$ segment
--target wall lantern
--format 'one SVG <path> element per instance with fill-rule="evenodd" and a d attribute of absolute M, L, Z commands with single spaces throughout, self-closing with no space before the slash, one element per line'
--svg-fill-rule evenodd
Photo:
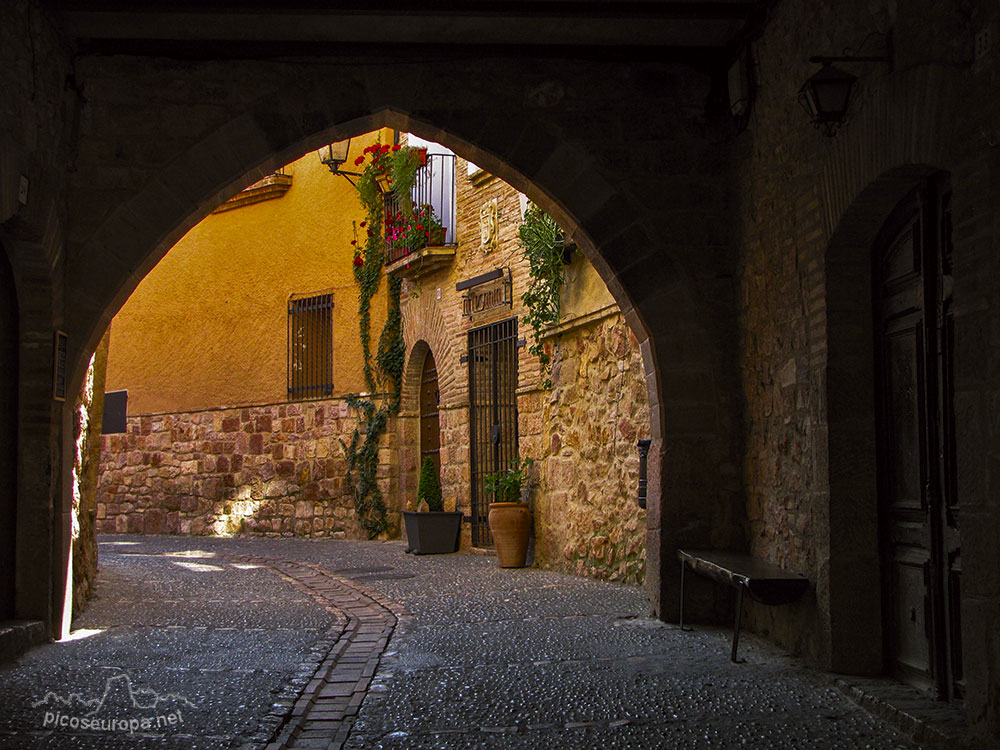
<path fill-rule="evenodd" d="M 800 103 L 810 116 L 812 123 L 828 137 L 832 137 L 846 118 L 853 87 L 858 77 L 826 63 L 818 72 L 811 76 L 799 90 L 798 97 Z"/>
<path fill-rule="evenodd" d="M 799 90 L 797 99 L 810 116 L 812 122 L 825 136 L 832 137 L 846 120 L 854 86 L 858 77 L 835 67 L 831 63 L 838 62 L 891 62 L 890 39 L 886 37 L 885 42 L 890 54 L 879 56 L 815 56 L 810 58 L 810 62 L 822 64 L 822 68 L 808 79 Z"/>
<path fill-rule="evenodd" d="M 347 162 L 348 158 L 351 138 L 322 146 L 317 152 L 320 161 L 327 166 L 332 174 L 345 177 L 352 185 L 355 184 L 350 178 L 350 176 L 358 177 L 362 173 L 345 171 L 340 169 L 343 164 Z"/>

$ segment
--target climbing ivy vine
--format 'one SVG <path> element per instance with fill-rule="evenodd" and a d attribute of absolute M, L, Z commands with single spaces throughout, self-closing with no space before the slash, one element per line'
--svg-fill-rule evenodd
<path fill-rule="evenodd" d="M 385 214 L 384 196 L 376 184 L 378 174 L 389 173 L 393 179 L 393 193 L 408 195 L 415 171 L 411 166 L 416 158 L 411 149 L 391 148 L 377 143 L 365 149 L 365 154 L 355 162 L 359 167 L 370 154 L 370 160 L 358 181 L 359 196 L 367 218 L 354 228 L 354 276 L 359 288 L 359 332 L 363 356 L 363 372 L 371 397 L 349 396 L 346 402 L 358 411 L 359 418 L 348 445 L 341 441 L 347 460 L 346 487 L 354 495 L 356 516 L 369 539 L 373 538 L 388 529 L 387 508 L 377 481 L 380 442 L 388 427 L 390 417 L 398 413 L 401 401 L 402 374 L 405 355 L 400 304 L 402 280 L 394 275 L 388 279 L 388 313 L 373 356 L 372 350 L 371 301 L 377 293 L 384 273 L 385 251 L 383 218 Z M 410 185 L 400 183 L 410 179 Z M 359 227 L 364 233 L 359 237 Z"/>
<path fill-rule="evenodd" d="M 521 298 L 528 311 L 521 319 L 532 327 L 533 342 L 528 351 L 538 357 L 542 367 L 543 388 L 551 388 L 550 370 L 551 358 L 540 341 L 543 330 L 559 322 L 560 291 L 565 279 L 566 253 L 567 247 L 562 230 L 554 220 L 532 203 L 525 212 L 524 220 L 519 229 L 519 242 L 529 263 L 529 285 Z"/>

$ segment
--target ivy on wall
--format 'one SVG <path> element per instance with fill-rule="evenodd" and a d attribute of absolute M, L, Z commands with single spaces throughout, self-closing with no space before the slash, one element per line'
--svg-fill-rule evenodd
<path fill-rule="evenodd" d="M 412 150 L 377 144 L 365 148 L 365 154 L 354 163 L 360 167 L 370 154 L 370 160 L 358 181 L 359 197 L 367 215 L 360 225 L 365 234 L 360 240 L 355 226 L 354 276 L 359 288 L 359 335 L 362 346 L 364 376 L 372 396 L 348 396 L 348 404 L 359 411 L 359 420 L 349 444 L 341 443 L 347 458 L 346 488 L 354 495 L 356 516 L 369 539 L 374 538 L 388 529 L 387 508 L 377 481 L 380 442 L 388 427 L 389 418 L 398 413 L 401 401 L 402 374 L 405 355 L 400 304 L 401 279 L 393 275 L 388 281 L 388 306 L 386 320 L 378 339 L 376 351 L 372 354 L 371 301 L 377 293 L 384 273 L 385 249 L 383 218 L 385 214 L 385 198 L 378 184 L 378 177 L 389 176 L 393 193 L 409 195 L 415 173 L 416 157 Z"/>
<path fill-rule="evenodd" d="M 519 229 L 519 242 L 529 263 L 529 284 L 521 299 L 528 310 L 521 319 L 532 327 L 533 340 L 528 350 L 538 357 L 542 368 L 543 379 L 542 388 L 551 388 L 550 370 L 551 358 L 540 341 L 543 330 L 559 322 L 560 291 L 565 279 L 566 255 L 567 247 L 563 233 L 557 223 L 537 206 L 530 204 L 525 212 L 523 222 Z"/>

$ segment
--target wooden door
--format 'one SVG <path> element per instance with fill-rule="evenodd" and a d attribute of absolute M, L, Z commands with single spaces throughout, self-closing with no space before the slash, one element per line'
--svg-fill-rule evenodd
<path fill-rule="evenodd" d="M 431 458 L 440 476 L 440 436 L 438 379 L 435 362 L 432 353 L 428 350 L 424 364 L 421 379 L 419 406 L 420 410 L 420 439 L 421 467 L 426 456 Z"/>
<path fill-rule="evenodd" d="M 946 698 L 959 697 L 963 690 L 959 617 L 960 547 L 958 533 L 958 505 L 955 491 L 951 362 L 952 342 L 949 194 L 943 181 L 934 181 L 907 198 L 888 221 L 876 246 L 875 285 L 879 381 L 879 490 L 886 658 L 888 670 L 902 680 Z"/>

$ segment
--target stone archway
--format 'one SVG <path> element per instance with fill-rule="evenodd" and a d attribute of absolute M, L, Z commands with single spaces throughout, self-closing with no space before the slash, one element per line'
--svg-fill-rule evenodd
<path fill-rule="evenodd" d="M 92 116 L 82 136 L 85 142 L 115 140 L 126 154 L 158 143 L 158 164 L 132 163 L 131 187 L 100 193 L 101 208 L 77 215 L 70 229 L 66 301 L 70 330 L 71 388 L 79 384 L 87 357 L 113 315 L 142 278 L 177 239 L 222 200 L 277 167 L 326 142 L 388 126 L 442 143 L 520 190 L 557 219 L 599 272 L 641 345 L 652 418 L 646 580 L 654 610 L 667 618 L 676 611 L 673 553 L 679 536 L 696 545 L 734 535 L 733 519 L 742 515 L 742 491 L 729 476 L 719 476 L 718 465 L 737 466 L 741 431 L 734 345 L 736 339 L 735 290 L 729 269 L 734 261 L 725 228 L 725 162 L 716 156 L 725 133 L 704 125 L 702 110 L 710 85 L 709 75 L 666 63 L 653 65 L 667 83 L 650 92 L 639 84 L 618 126 L 581 127 L 579 112 L 603 110 L 608 95 L 623 96 L 616 83 L 598 91 L 590 83 L 566 89 L 559 108 L 541 102 L 524 107 L 525 93 L 541 75 L 613 82 L 605 64 L 582 63 L 568 71 L 559 64 L 484 60 L 461 70 L 433 62 L 417 64 L 411 74 L 426 77 L 420 87 L 406 87 L 386 69 L 359 64 L 341 69 L 334 85 L 324 65 L 258 65 L 254 77 L 239 63 L 193 68 L 168 61 L 91 59 L 79 75 L 87 81 Z M 106 151 L 88 148 L 82 155 L 70 203 L 93 201 L 94 187 L 122 167 L 101 160 Z M 622 123 L 647 129 L 647 158 L 635 164 L 605 146 Z M 159 132 L 164 103 L 151 93 L 165 74 L 174 82 L 170 134 Z M 123 105 L 151 126 L 140 133 L 122 132 L 113 113 Z M 695 154 L 704 154 L 707 171 L 698 175 L 699 191 L 686 191 Z M 436 84 L 449 93 L 444 99 L 428 95 Z M 656 178 L 649 180 L 649 156 L 655 152 Z M 200 109 L 199 101 L 208 97 L 214 104 Z"/>

